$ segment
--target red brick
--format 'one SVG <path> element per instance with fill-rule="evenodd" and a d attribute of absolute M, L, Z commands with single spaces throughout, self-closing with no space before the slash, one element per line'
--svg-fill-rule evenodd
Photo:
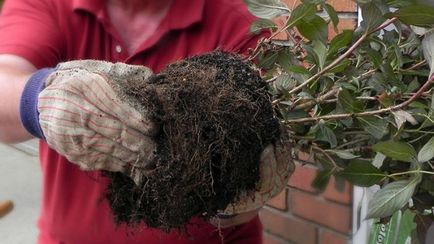
<path fill-rule="evenodd" d="M 347 0 L 328 0 L 327 3 L 333 6 L 337 12 L 356 12 L 357 10 L 357 5 L 355 1 Z M 284 1 L 289 8 L 292 9 L 301 2 L 299 1 L 301 0 L 284 0 Z"/>
<path fill-rule="evenodd" d="M 270 234 L 266 233 L 264 233 L 263 238 L 263 244 L 286 244 L 289 242 L 285 240 Z"/>
<path fill-rule="evenodd" d="M 317 237 L 316 230 L 314 225 L 307 222 L 296 219 L 288 216 L 284 216 L 278 213 L 269 209 L 265 208 L 260 211 L 260 217 L 264 227 L 264 230 L 279 237 L 291 242 L 307 244 L 316 244 Z"/>
<path fill-rule="evenodd" d="M 342 18 L 339 20 L 338 29 L 338 33 L 336 33 L 332 24 L 328 25 L 329 39 L 331 39 L 344 30 L 352 30 L 356 28 L 357 24 L 357 20 L 355 19 L 346 19 Z"/>
<path fill-rule="evenodd" d="M 283 0 L 283 1 L 290 9 L 294 9 L 298 4 L 300 4 L 301 1 L 299 0 Z"/>
<path fill-rule="evenodd" d="M 347 18 L 349 19 L 341 18 L 338 25 L 338 29 L 341 31 L 350 29 L 351 30 L 356 28 L 357 24 L 357 19 L 353 19 Z"/>
<path fill-rule="evenodd" d="M 355 1 L 347 0 L 328 0 L 327 3 L 333 6 L 337 12 L 357 12 L 357 5 Z"/>
<path fill-rule="evenodd" d="M 354 29 L 357 25 L 357 19 L 350 19 L 340 18 L 338 26 L 338 33 L 336 33 L 332 24 L 331 23 L 328 27 L 329 39 L 331 39 L 344 30 L 350 29 Z M 341 12 L 357 12 L 357 7 L 356 3 L 348 0 L 344 1 L 335 0 L 329 2 L 335 7 L 336 11 Z M 297 0 L 287 0 L 283 2 L 285 2 L 291 10 L 301 1 Z M 274 20 L 276 24 L 280 27 L 284 25 L 286 17 L 279 17 Z M 287 40 L 287 33 L 280 33 L 273 39 L 280 40 Z M 309 160 L 306 158 L 299 158 L 302 160 Z M 305 154 L 300 156 L 302 156 L 309 155 Z"/>
<path fill-rule="evenodd" d="M 342 233 L 349 233 L 351 229 L 351 206 L 345 206 L 337 203 L 325 201 L 325 200 L 311 194 L 295 190 L 290 192 L 290 204 L 293 214 L 303 218 L 328 227 L 333 229 Z"/>
<path fill-rule="evenodd" d="M 278 17 L 273 20 L 275 24 L 276 24 L 278 28 L 282 28 L 285 24 L 287 17 L 281 16 L 279 17 Z M 282 32 L 278 34 L 272 39 L 277 40 L 288 40 L 288 36 L 286 32 Z"/>
<path fill-rule="evenodd" d="M 320 239 L 319 237 L 320 243 L 318 244 L 345 244 L 349 243 L 349 237 L 338 233 L 323 229 L 320 232 Z"/>
<path fill-rule="evenodd" d="M 281 193 L 276 196 L 268 201 L 267 204 L 269 206 L 277 209 L 286 211 L 287 209 L 287 189 L 284 189 Z"/>
<path fill-rule="evenodd" d="M 330 181 L 323 194 L 323 195 L 326 199 L 349 205 L 352 203 L 352 187 L 350 183 L 346 181 L 343 184 L 343 185 L 342 189 L 338 189 L 337 183 L 334 177 L 332 177 Z"/>
<path fill-rule="evenodd" d="M 297 164 L 294 172 L 292 176 L 289 178 L 288 185 L 305 191 L 312 192 L 317 192 L 317 190 L 311 186 L 311 184 L 314 179 L 315 178 L 317 169 L 309 165 L 301 166 L 303 165 Z"/>
<path fill-rule="evenodd" d="M 310 185 L 314 179 L 316 175 L 317 170 L 315 167 L 308 165 L 304 165 L 304 166 L 297 164 L 294 173 L 290 178 L 288 184 L 289 186 L 294 187 L 301 190 L 313 193 L 319 192 L 315 188 Z M 330 181 L 323 194 L 325 198 L 330 200 L 345 204 L 350 204 L 352 201 L 352 188 L 349 183 L 345 183 L 343 190 L 336 189 L 336 182 L 333 176 Z"/>

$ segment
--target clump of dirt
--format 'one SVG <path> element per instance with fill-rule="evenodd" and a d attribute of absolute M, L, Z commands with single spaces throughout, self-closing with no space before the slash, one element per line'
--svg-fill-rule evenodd
<path fill-rule="evenodd" d="M 111 180 L 107 196 L 113 211 L 115 219 L 118 223 L 136 224 L 141 223 L 168 231 L 173 228 L 182 228 L 192 217 L 197 216 L 207 219 L 217 214 L 218 210 L 223 210 L 238 198 L 242 192 L 254 190 L 259 178 L 259 160 L 261 152 L 268 144 L 276 142 L 280 136 L 279 122 L 273 110 L 266 84 L 250 64 L 237 55 L 217 51 L 187 59 L 168 65 L 162 72 L 151 77 L 147 83 L 132 83 L 122 88 L 125 95 L 139 102 L 148 111 L 148 115 L 161 126 L 161 132 L 154 138 L 157 143 L 156 160 L 151 174 L 146 175 L 142 184 L 137 185 L 127 176 L 120 173 L 106 173 Z"/>

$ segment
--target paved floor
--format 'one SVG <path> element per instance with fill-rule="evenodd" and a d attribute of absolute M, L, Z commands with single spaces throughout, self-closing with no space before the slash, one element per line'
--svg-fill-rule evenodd
<path fill-rule="evenodd" d="M 0 243 L 9 244 L 21 244 L 36 243 L 37 229 L 36 224 L 40 206 L 41 178 L 41 174 L 36 151 L 36 141 L 31 141 L 14 147 L 2 144 L 0 144 L 0 200 L 12 200 L 14 203 L 14 208 L 11 212 L 0 219 Z"/>

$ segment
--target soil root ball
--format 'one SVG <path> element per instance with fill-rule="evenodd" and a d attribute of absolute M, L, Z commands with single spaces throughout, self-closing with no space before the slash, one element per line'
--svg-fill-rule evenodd
<path fill-rule="evenodd" d="M 152 173 L 146 176 L 143 184 L 136 186 L 128 176 L 117 173 L 106 173 L 111 180 L 107 195 L 114 214 L 115 220 L 119 223 L 137 224 L 142 223 L 150 227 L 156 227 L 167 231 L 173 228 L 180 228 L 189 222 L 192 217 L 197 216 L 208 219 L 237 199 L 242 192 L 254 190 L 259 178 L 259 158 L 262 151 L 268 144 L 276 142 L 280 136 L 280 125 L 272 106 L 266 84 L 250 64 L 237 55 L 217 51 L 211 53 L 186 59 L 167 66 L 162 72 L 151 77 L 147 83 L 129 83 L 124 85 L 119 92 L 128 100 L 143 107 L 151 118 L 161 125 L 161 132 L 154 138 L 157 143 L 156 159 Z"/>

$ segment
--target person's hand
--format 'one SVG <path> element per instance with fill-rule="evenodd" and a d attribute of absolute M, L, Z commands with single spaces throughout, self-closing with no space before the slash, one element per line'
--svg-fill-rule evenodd
<path fill-rule="evenodd" d="M 141 173 L 151 163 L 156 146 L 151 137 L 156 134 L 157 128 L 145 115 L 147 111 L 138 111 L 130 104 L 121 99 L 119 92 L 115 92 L 114 86 L 122 82 L 142 82 L 152 74 L 148 68 L 141 66 L 133 66 L 120 63 L 115 64 L 101 61 L 84 60 L 62 63 L 51 73 L 46 77 L 44 87 L 37 98 L 37 106 L 39 123 L 42 134 L 49 146 L 73 163 L 78 164 L 83 170 L 104 170 L 128 173 L 137 183 L 140 181 Z"/>
<path fill-rule="evenodd" d="M 230 204 L 221 214 L 235 214 L 246 213 L 257 210 L 264 206 L 267 201 L 281 192 L 287 184 L 289 176 L 291 175 L 295 168 L 294 164 L 291 157 L 291 148 L 289 142 L 279 142 L 274 145 L 268 145 L 262 152 L 260 161 L 260 179 L 258 183 L 256 191 L 244 193 L 237 202 Z"/>

